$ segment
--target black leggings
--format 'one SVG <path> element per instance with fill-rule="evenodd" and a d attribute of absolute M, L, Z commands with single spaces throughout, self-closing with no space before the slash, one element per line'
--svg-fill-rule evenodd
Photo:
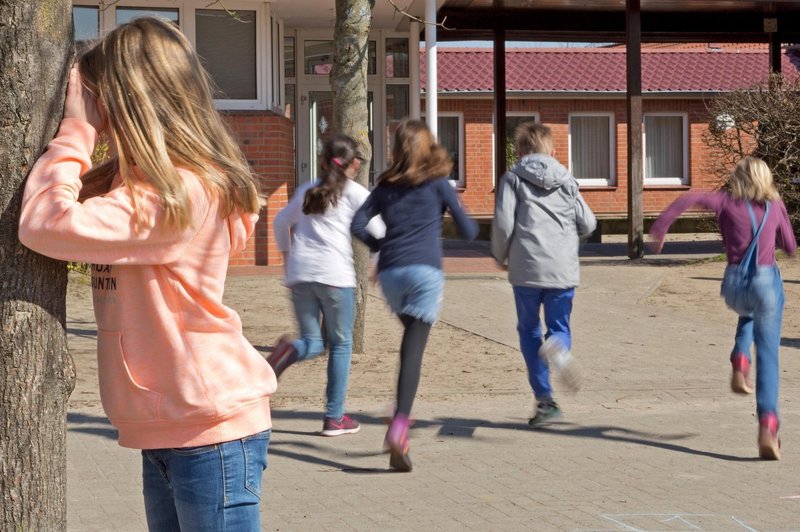
<path fill-rule="evenodd" d="M 400 350 L 400 367 L 397 392 L 397 413 L 409 416 L 414 401 L 420 378 L 422 358 L 432 324 L 420 320 L 405 314 L 400 314 L 399 317 L 404 327 L 404 332 Z"/>

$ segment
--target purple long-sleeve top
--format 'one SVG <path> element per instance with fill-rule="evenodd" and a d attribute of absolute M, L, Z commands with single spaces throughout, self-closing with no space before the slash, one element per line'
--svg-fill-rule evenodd
<path fill-rule="evenodd" d="M 651 228 L 650 233 L 653 238 L 661 241 L 672 223 L 681 213 L 694 206 L 715 212 L 719 223 L 729 264 L 737 264 L 741 262 L 752 239 L 753 233 L 751 221 L 745 201 L 734 198 L 724 192 L 690 192 L 677 199 L 660 215 Z M 776 245 L 791 257 L 795 255 L 797 246 L 785 205 L 780 199 L 771 202 L 769 216 L 759 237 L 757 265 L 774 265 Z M 765 212 L 765 204 L 751 201 L 757 224 L 760 224 Z"/>

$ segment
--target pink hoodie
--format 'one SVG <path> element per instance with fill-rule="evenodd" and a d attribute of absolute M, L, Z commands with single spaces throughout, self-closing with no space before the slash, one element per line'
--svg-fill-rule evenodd
<path fill-rule="evenodd" d="M 67 118 L 30 173 L 25 188 L 18 236 L 25 246 L 52 258 L 92 263 L 93 302 L 98 329 L 98 365 L 101 399 L 107 415 L 119 432 L 119 445 L 143 449 L 201 446 L 238 439 L 271 428 L 269 398 L 278 385 L 271 367 L 243 336 L 240 317 L 222 301 L 229 255 L 242 249 L 258 217 L 253 214 L 235 214 L 223 219 L 218 213 L 217 202 L 207 196 L 195 174 L 179 168 L 190 194 L 194 223 L 184 231 L 164 228 L 162 204 L 154 191 L 139 196 L 144 220 L 136 232 L 130 190 L 117 178 L 108 194 L 79 203 L 80 176 L 91 167 L 90 156 L 96 143 L 97 131 L 84 121 Z"/>

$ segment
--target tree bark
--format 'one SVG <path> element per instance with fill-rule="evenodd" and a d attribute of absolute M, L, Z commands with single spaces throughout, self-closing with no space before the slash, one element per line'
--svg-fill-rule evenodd
<path fill-rule="evenodd" d="M 372 152 L 368 134 L 367 77 L 368 55 L 368 37 L 371 25 L 371 9 L 373 4 L 368 0 L 336 0 L 336 19 L 334 31 L 334 61 L 330 76 L 331 88 L 334 94 L 333 127 L 335 131 L 348 135 L 355 139 L 361 147 L 366 161 L 371 160 Z M 368 283 L 367 276 L 369 256 L 367 248 L 359 242 L 354 241 L 354 259 L 357 278 L 356 297 L 356 309 L 353 328 L 353 352 L 360 353 L 364 352 L 364 344 Z M 361 185 L 368 186 L 369 176 L 369 164 L 365 163 L 356 179 Z"/>
<path fill-rule="evenodd" d="M 65 301 L 67 274 L 64 263 L 50 260 L 23 247 L 18 241 L 17 230 L 24 178 L 56 130 L 62 113 L 66 75 L 71 59 L 71 3 L 64 0 L 1 0 L 0 5 L 0 530 L 66 530 L 66 404 L 74 384 L 74 368 L 67 350 L 65 330 Z"/>

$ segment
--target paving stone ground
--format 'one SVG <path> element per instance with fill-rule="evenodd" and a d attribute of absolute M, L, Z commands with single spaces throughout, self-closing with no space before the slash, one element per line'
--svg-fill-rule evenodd
<path fill-rule="evenodd" d="M 273 403 L 274 426 L 264 483 L 263 528 L 271 531 L 522 530 L 619 531 L 706 530 L 800 530 L 800 485 L 796 477 L 800 460 L 800 368 L 797 314 L 786 313 L 781 365 L 783 460 L 767 463 L 756 458 L 754 399 L 729 393 L 727 359 L 735 319 L 720 312 L 718 299 L 688 310 L 661 303 L 677 287 L 717 287 L 723 265 L 691 267 L 687 262 L 719 253 L 719 242 L 668 243 L 666 255 L 633 263 L 625 260 L 623 242 L 585 246 L 573 321 L 575 348 L 586 377 L 579 393 L 557 393 L 565 414 L 561 421 L 536 432 L 526 426 L 533 405 L 519 355 L 511 288 L 486 255 L 485 244 L 448 246 L 445 305 L 440 322 L 434 329 L 415 411 L 416 423 L 412 431 L 413 473 L 401 474 L 388 471 L 388 458 L 381 451 L 396 355 L 382 353 L 355 357 L 348 409 L 363 426 L 358 434 L 335 438 L 319 437 L 324 371 L 287 372 Z M 67 304 L 70 347 L 82 363 L 68 418 L 68 529 L 72 531 L 145 531 L 138 452 L 116 446 L 116 433 L 100 409 L 89 356 L 96 346 L 90 300 L 72 292 Z M 256 270 L 229 277 L 227 297 L 241 305 L 246 334 L 259 348 L 268 345 L 289 319 L 288 300 L 277 276 Z M 273 301 L 272 320 L 254 320 L 253 310 L 259 301 Z M 367 329 L 377 343 L 393 344 L 398 330 Z M 784 270 L 788 298 L 798 290 L 794 267 Z M 374 290 L 370 300 L 379 304 L 380 292 Z"/>

